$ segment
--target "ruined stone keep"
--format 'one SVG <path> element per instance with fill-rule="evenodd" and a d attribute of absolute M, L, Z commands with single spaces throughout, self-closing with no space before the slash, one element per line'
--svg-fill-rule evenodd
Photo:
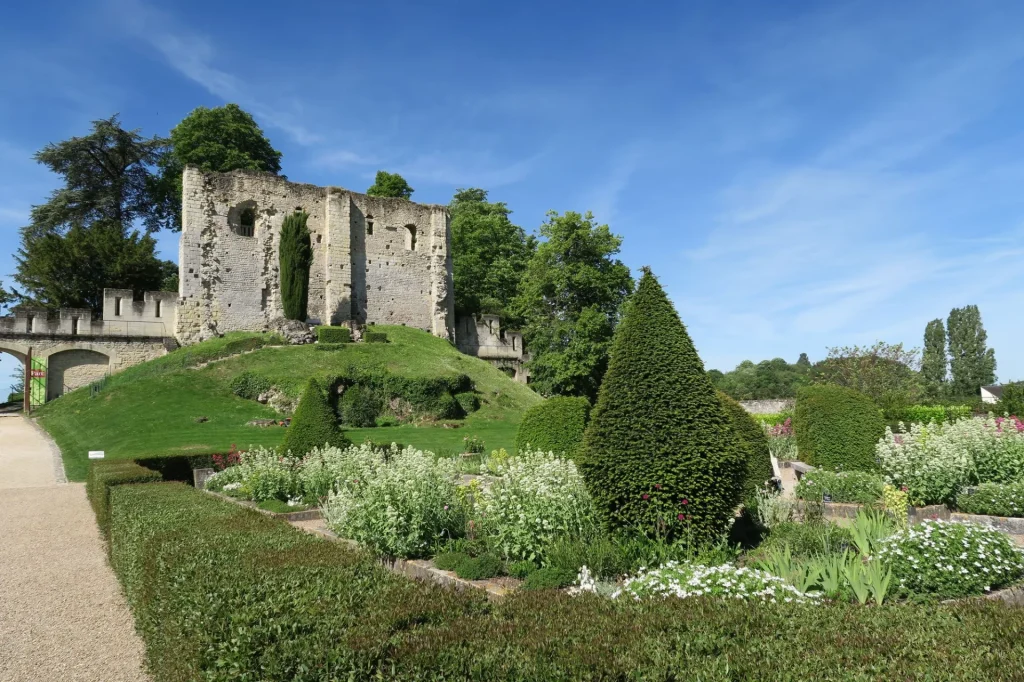
<path fill-rule="evenodd" d="M 208 173 L 187 167 L 183 180 L 183 224 L 179 254 L 180 286 L 175 337 L 184 345 L 231 331 L 261 331 L 282 314 L 279 285 L 279 243 L 282 220 L 291 212 L 306 211 L 313 252 L 309 286 L 309 317 L 312 322 L 335 325 L 404 324 L 454 341 L 454 307 L 449 220 L 445 206 L 417 204 L 403 199 L 374 197 L 339 188 L 294 183 L 270 174 L 243 171 Z"/>

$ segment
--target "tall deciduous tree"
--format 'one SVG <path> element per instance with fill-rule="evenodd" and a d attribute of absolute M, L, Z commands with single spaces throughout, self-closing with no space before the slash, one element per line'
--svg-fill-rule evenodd
<path fill-rule="evenodd" d="M 853 389 L 870 397 L 883 408 L 896 409 L 914 402 L 920 397 L 922 388 L 919 374 L 920 358 L 918 349 L 905 350 L 902 344 L 890 344 L 880 341 L 869 347 L 854 346 L 829 348 L 827 358 L 814 366 L 815 383 L 835 384 Z"/>
<path fill-rule="evenodd" d="M 513 316 L 523 320 L 524 341 L 533 359 L 529 362 L 533 385 L 542 394 L 579 395 L 595 398 L 607 365 L 608 350 L 621 307 L 633 288 L 633 280 L 628 267 L 615 257 L 621 247 L 621 237 L 612 234 L 607 225 L 598 225 L 590 213 L 565 212 L 562 216 L 552 210 L 539 232 L 543 240 L 530 260 L 520 286 L 520 291 L 512 305 Z"/>
<path fill-rule="evenodd" d="M 410 199 L 414 190 L 400 174 L 392 173 L 383 170 L 379 170 L 376 174 L 374 184 L 367 190 L 366 194 L 373 196 Z"/>
<path fill-rule="evenodd" d="M 279 252 L 281 297 L 285 318 L 292 320 L 306 321 L 307 317 L 309 276 L 312 258 L 310 234 L 306 226 L 308 215 L 304 212 L 296 212 L 285 217 L 282 225 Z"/>
<path fill-rule="evenodd" d="M 133 229 L 137 223 L 149 230 L 159 229 L 162 217 L 153 200 L 154 180 L 153 169 L 167 142 L 159 138 L 143 138 L 137 130 L 124 130 L 116 116 L 93 122 L 90 134 L 47 145 L 35 155 L 36 160 L 62 177 L 63 183 L 45 204 L 32 207 L 31 224 L 21 229 L 21 245 L 16 255 L 17 270 L 14 279 L 21 287 L 20 298 L 30 305 L 88 307 L 100 312 L 103 287 L 130 288 L 137 292 L 161 288 L 167 271 L 174 266 L 155 257 L 155 241 Z"/>
<path fill-rule="evenodd" d="M 995 379 L 996 362 L 993 349 L 987 348 L 987 334 L 983 326 L 979 310 L 976 305 L 969 305 L 962 308 L 956 308 L 951 311 L 947 321 L 947 329 L 951 376 L 951 390 L 956 396 L 977 395 L 981 386 L 993 383 Z"/>
<path fill-rule="evenodd" d="M 933 393 L 937 393 L 946 382 L 947 374 L 946 336 L 943 321 L 938 318 L 927 323 L 924 335 L 924 347 L 921 365 L 922 377 L 928 390 Z"/>
<path fill-rule="evenodd" d="M 508 317 L 508 309 L 516 293 L 528 263 L 536 247 L 536 240 L 509 219 L 510 209 L 503 203 L 488 202 L 485 189 L 458 189 L 450 205 L 455 301 L 456 312 L 460 314 L 491 313 Z"/>
<path fill-rule="evenodd" d="M 185 165 L 193 165 L 204 171 L 226 172 L 239 169 L 277 173 L 281 170 L 281 152 L 275 149 L 251 115 L 233 103 L 213 108 L 197 107 L 170 131 L 170 147 L 159 161 L 160 171 L 157 200 L 167 223 L 173 230 L 181 230 L 182 178 Z"/>

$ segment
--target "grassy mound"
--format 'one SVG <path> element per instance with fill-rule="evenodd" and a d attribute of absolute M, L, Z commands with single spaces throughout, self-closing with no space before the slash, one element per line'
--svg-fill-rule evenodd
<path fill-rule="evenodd" d="M 40 408 L 40 422 L 61 448 L 68 477 L 72 480 L 85 480 L 88 450 L 105 450 L 107 460 L 227 452 L 231 445 L 276 447 L 284 440 L 285 428 L 246 426 L 250 420 L 271 419 L 279 416 L 271 407 L 239 397 L 232 391 L 232 381 L 247 371 L 259 375 L 296 402 L 311 377 L 322 380 L 352 366 L 381 368 L 397 376 L 416 378 L 467 375 L 472 381 L 482 406 L 465 419 L 451 422 L 461 428 L 445 428 L 435 425 L 348 429 L 344 433 L 352 441 L 397 442 L 436 452 L 459 452 L 464 436 L 474 435 L 484 440 L 487 449 L 503 447 L 513 452 L 516 432 L 523 413 L 542 399 L 483 360 L 460 354 L 450 343 L 425 332 L 398 326 L 380 326 L 390 342 L 383 344 L 347 344 L 330 352 L 321 352 L 314 346 L 272 346 L 281 341 L 272 335 L 237 333 L 181 349 L 113 375 L 94 398 L 88 388 L 74 391 Z"/>

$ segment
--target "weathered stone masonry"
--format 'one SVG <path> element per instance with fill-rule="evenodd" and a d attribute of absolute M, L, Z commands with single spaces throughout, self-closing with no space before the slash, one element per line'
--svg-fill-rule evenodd
<path fill-rule="evenodd" d="M 242 171 L 207 173 L 188 167 L 184 173 L 183 226 L 180 244 L 180 297 L 177 314 L 176 337 L 184 345 L 230 331 L 266 329 L 271 321 L 283 315 L 280 297 L 278 254 L 280 229 L 285 216 L 299 210 L 307 212 L 313 250 L 309 289 L 309 321 L 325 324 L 405 324 L 454 341 L 454 319 L 449 220 L 445 206 L 417 204 L 403 199 L 373 197 L 339 188 L 293 183 L 274 175 Z"/>

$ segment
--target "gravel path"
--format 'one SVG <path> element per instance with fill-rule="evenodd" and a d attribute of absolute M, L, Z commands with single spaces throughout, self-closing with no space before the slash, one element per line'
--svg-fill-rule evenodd
<path fill-rule="evenodd" d="M 57 484 L 50 443 L 21 416 L 4 416 L 0 418 L 0 614 L 0 682 L 69 681 L 123 682 L 149 679 L 142 670 L 144 650 L 117 581 L 106 561 L 104 548 L 82 484 Z"/>

